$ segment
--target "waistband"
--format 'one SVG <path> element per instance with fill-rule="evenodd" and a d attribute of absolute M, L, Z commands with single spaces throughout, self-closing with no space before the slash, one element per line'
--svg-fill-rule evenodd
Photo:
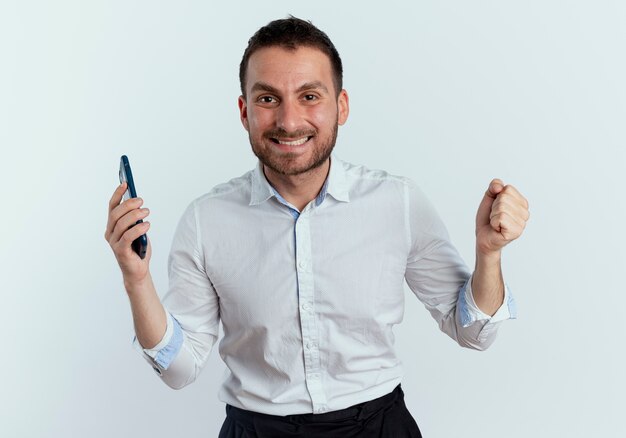
<path fill-rule="evenodd" d="M 364 420 L 383 409 L 404 398 L 404 394 L 399 384 L 391 393 L 375 399 L 348 407 L 348 408 L 321 414 L 299 414 L 283 416 L 279 416 L 259 413 L 238 408 L 227 404 L 226 409 L 227 416 L 230 416 L 242 424 L 251 424 L 255 421 L 262 421 L 264 420 L 295 424 L 307 424 L 324 423 L 347 420 L 347 419 Z"/>

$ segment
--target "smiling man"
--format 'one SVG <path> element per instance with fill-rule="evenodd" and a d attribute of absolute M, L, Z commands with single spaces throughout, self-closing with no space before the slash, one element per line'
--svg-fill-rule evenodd
<path fill-rule="evenodd" d="M 137 348 L 167 385 L 179 389 L 193 382 L 202 369 L 217 338 L 220 320 L 225 331 L 218 347 L 229 372 L 220 392 L 227 414 L 219 437 L 421 437 L 419 428 L 405 406 L 401 386 L 402 368 L 393 346 L 392 327 L 402 321 L 404 310 L 404 282 L 427 308 L 443 332 L 465 347 L 481 350 L 493 343 L 499 323 L 514 316 L 513 299 L 504 283 L 500 265 L 502 247 L 521 235 L 529 216 L 527 200 L 513 187 L 495 179 L 489 184 L 476 215 L 476 265 L 472 274 L 460 257 L 431 203 L 410 179 L 344 162 L 332 154 L 339 128 L 349 117 L 349 98 L 342 85 L 342 63 L 330 38 L 310 23 L 293 17 L 268 23 L 251 38 L 240 65 L 241 96 L 238 101 L 241 120 L 260 164 L 248 173 L 216 187 L 190 204 L 178 225 L 169 259 L 170 289 L 161 303 L 148 270 L 152 247 L 143 261 L 131 250 L 131 242 L 148 229 L 149 223 L 133 225 L 150 214 L 138 198 L 121 202 L 125 186 L 118 187 L 110 201 L 106 235 L 121 268 L 134 319 Z"/>
<path fill-rule="evenodd" d="M 240 74 L 242 91 L 239 103 L 242 124 L 248 132 L 253 151 L 263 165 L 264 175 L 280 194 L 300 210 L 319 193 L 321 187 L 328 174 L 331 153 L 335 145 L 339 126 L 347 120 L 349 109 L 347 92 L 341 88 L 341 60 L 329 39 L 324 52 L 317 47 L 302 44 L 264 45 L 260 30 L 258 43 L 253 40 L 244 55 Z M 335 66 L 331 65 L 331 58 L 334 58 Z M 320 32 L 320 38 L 328 38 Z"/>

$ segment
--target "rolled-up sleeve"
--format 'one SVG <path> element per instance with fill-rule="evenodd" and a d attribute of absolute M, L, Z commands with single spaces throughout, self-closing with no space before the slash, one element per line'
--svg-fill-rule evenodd
<path fill-rule="evenodd" d="M 169 289 L 162 301 L 167 313 L 167 329 L 162 339 L 153 349 L 145 349 L 134 339 L 134 346 L 150 364 L 155 371 L 166 384 L 175 389 L 179 389 L 191 383 L 195 380 L 206 363 L 213 346 L 219 336 L 219 299 L 205 271 L 198 214 L 193 202 L 183 214 L 175 233 L 168 261 Z"/>
<path fill-rule="evenodd" d="M 450 240 L 447 230 L 432 204 L 414 182 L 408 180 L 405 189 L 405 206 L 409 252 L 405 274 L 405 278 L 409 287 L 436 320 L 441 330 L 463 347 L 481 350 L 488 348 L 495 340 L 498 326 L 502 321 L 516 317 L 515 302 L 506 284 L 504 303 L 492 317 L 479 310 L 474 301 L 471 288 L 471 272 Z"/>
<path fill-rule="evenodd" d="M 457 306 L 457 312 L 461 326 L 465 329 L 472 327 L 473 331 L 478 332 L 469 339 L 478 339 L 478 345 L 473 348 L 481 349 L 480 346 L 489 346 L 495 339 L 497 328 L 501 322 L 510 319 L 515 319 L 517 316 L 517 310 L 515 300 L 507 284 L 505 286 L 503 303 L 492 316 L 490 316 L 481 311 L 475 303 L 472 290 L 472 275 L 463 286 L 459 294 Z"/>

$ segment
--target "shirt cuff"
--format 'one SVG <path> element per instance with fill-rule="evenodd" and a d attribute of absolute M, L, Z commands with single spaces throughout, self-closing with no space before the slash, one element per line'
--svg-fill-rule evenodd
<path fill-rule="evenodd" d="M 161 340 L 157 345 L 150 349 L 144 349 L 140 344 L 135 336 L 133 340 L 133 347 L 137 350 L 144 353 L 152 359 L 154 363 L 158 365 L 162 370 L 167 370 L 170 364 L 177 355 L 181 348 L 184 340 L 182 330 L 178 321 L 169 314 L 169 312 L 166 312 L 167 320 L 166 332 Z"/>
<path fill-rule="evenodd" d="M 460 291 L 457 306 L 460 313 L 460 318 L 461 324 L 464 328 L 469 326 L 478 321 L 485 321 L 490 323 L 494 323 L 509 319 L 513 319 L 517 318 L 517 313 L 516 302 L 507 285 L 504 285 L 504 298 L 503 303 L 493 316 L 489 316 L 479 309 L 474 300 L 471 286 L 473 274 L 466 282 Z"/>

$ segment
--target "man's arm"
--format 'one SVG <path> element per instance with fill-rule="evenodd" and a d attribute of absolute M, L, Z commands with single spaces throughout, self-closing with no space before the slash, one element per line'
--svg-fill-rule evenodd
<path fill-rule="evenodd" d="M 141 207 L 143 203 L 142 198 L 132 198 L 122 202 L 123 193 L 127 190 L 127 182 L 118 186 L 109 202 L 109 211 L 107 225 L 104 237 L 111 247 L 120 267 L 128 296 L 130 300 L 131 308 L 136 334 L 139 342 L 145 348 L 151 348 L 159 343 L 166 331 L 166 314 L 155 289 L 149 270 L 149 264 L 151 256 L 151 245 L 149 240 L 145 259 L 141 259 L 133 250 L 131 245 L 134 240 L 149 230 L 150 223 L 146 221 L 140 224 L 135 223 L 140 219 L 145 219 L 149 214 L 149 209 Z"/>
<path fill-rule="evenodd" d="M 162 339 L 166 331 L 167 320 L 166 313 L 155 288 L 149 271 L 147 277 L 141 281 L 124 281 L 125 288 L 129 297 L 135 332 L 138 341 L 143 348 L 150 349 L 156 346 Z"/>
<path fill-rule="evenodd" d="M 121 202 L 127 184 L 122 184 L 115 191 L 109 203 L 109 214 L 105 237 L 112 249 L 120 267 L 130 302 L 136 336 L 134 345 L 166 384 L 177 390 L 194 381 L 205 362 L 218 334 L 219 315 L 217 297 L 199 261 L 196 230 L 193 209 L 189 209 L 182 219 L 175 235 L 169 260 L 170 290 L 162 303 L 155 289 L 149 269 L 151 254 L 151 244 L 149 240 L 146 256 L 143 260 L 132 250 L 131 243 L 150 228 L 148 221 L 135 225 L 137 220 L 145 218 L 150 212 L 146 209 L 140 209 L 143 200 L 136 198 Z M 178 315 L 179 321 L 173 316 Z"/>
<path fill-rule="evenodd" d="M 472 289 L 474 301 L 480 310 L 489 316 L 493 316 L 503 303 L 504 299 L 504 282 L 502 274 L 500 252 L 491 256 L 481 255 L 477 254 L 475 268 L 472 279 Z"/>
<path fill-rule="evenodd" d="M 503 303 L 504 297 L 504 283 L 501 268 L 501 251 L 503 247 L 521 235 L 529 218 L 528 201 L 511 185 L 504 185 L 500 179 L 494 179 L 490 184 L 478 209 L 476 217 L 476 260 L 475 269 L 472 279 L 472 290 L 474 301 L 478 308 L 487 315 L 493 316 Z"/>
<path fill-rule="evenodd" d="M 451 242 L 445 226 L 432 205 L 414 183 L 407 181 L 405 188 L 405 205 L 407 209 L 407 226 L 410 251 L 408 255 L 405 276 L 408 285 L 429 311 L 442 330 L 463 347 L 481 350 L 488 348 L 495 339 L 499 324 L 504 320 L 514 318 L 516 314 L 514 300 L 502 279 L 498 257 L 485 257 L 482 253 L 477 259 L 477 270 L 472 274 Z M 475 303 L 474 296 L 478 298 L 481 308 Z M 473 291 L 473 284 L 477 287 L 479 291 Z M 480 309 L 492 311 L 490 315 Z"/>

